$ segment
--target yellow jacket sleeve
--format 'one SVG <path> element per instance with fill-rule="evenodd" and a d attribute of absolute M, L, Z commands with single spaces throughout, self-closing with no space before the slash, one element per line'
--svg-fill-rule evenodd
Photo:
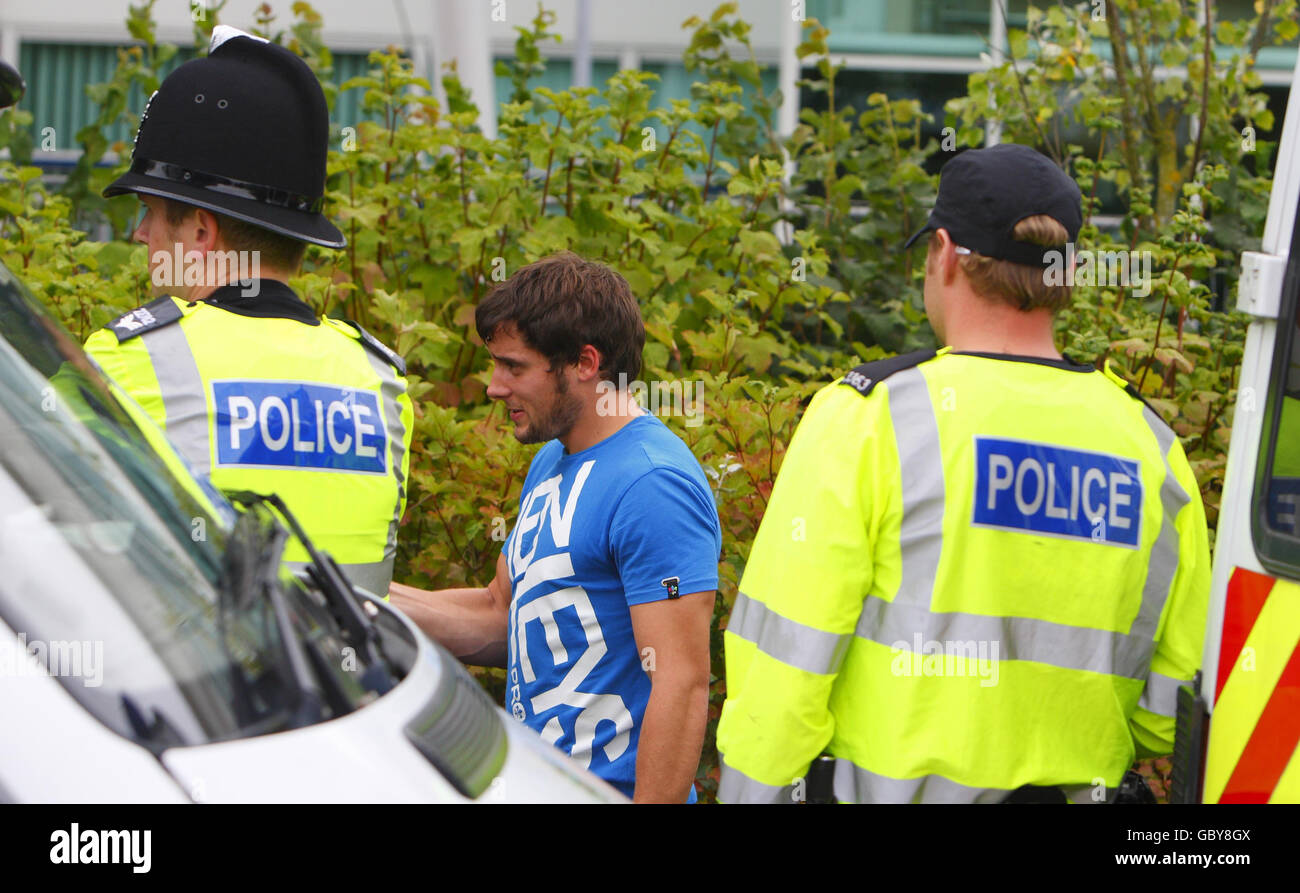
<path fill-rule="evenodd" d="M 1200 666 L 1209 598 L 1211 562 L 1206 521 L 1198 484 L 1181 446 L 1175 438 L 1167 455 L 1168 464 L 1179 487 L 1188 498 L 1173 521 L 1178 537 L 1178 564 L 1160 621 L 1148 679 L 1139 704 L 1129 721 L 1138 758 L 1170 754 L 1173 748 L 1177 691 L 1180 685 L 1191 681 Z"/>
<path fill-rule="evenodd" d="M 802 799 L 802 780 L 811 761 L 826 747 L 835 729 L 828 702 L 838 669 L 852 639 L 873 574 L 872 543 L 879 526 L 880 507 L 889 503 L 871 495 L 885 482 L 898 481 L 897 463 L 891 473 L 881 445 L 896 454 L 883 386 L 867 398 L 837 382 L 817 393 L 793 437 L 753 545 L 724 637 L 728 696 L 719 723 L 717 741 L 723 767 L 718 799 L 727 802 L 786 802 Z"/>

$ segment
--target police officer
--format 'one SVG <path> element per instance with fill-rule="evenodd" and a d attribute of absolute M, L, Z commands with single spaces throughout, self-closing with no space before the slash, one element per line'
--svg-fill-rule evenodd
<path fill-rule="evenodd" d="M 1069 301 L 1069 289 L 1047 274 L 1081 225 L 1080 192 L 1071 178 L 1028 146 L 1001 145 L 957 155 L 942 170 L 937 202 L 922 233 L 930 233 L 924 290 L 927 315 L 944 348 L 864 364 L 816 395 L 793 438 L 747 564 L 725 635 L 728 694 L 716 738 L 722 759 L 719 799 L 725 802 L 786 802 L 806 798 L 809 765 L 823 750 L 833 757 L 833 794 L 841 802 L 992 802 L 1037 798 L 1044 790 L 1079 800 L 1109 800 L 1135 757 L 1171 752 L 1177 688 L 1192 679 L 1200 659 L 1209 584 L 1207 529 L 1198 486 L 1175 433 L 1117 375 L 1062 357 L 1053 344 L 1053 314 Z"/>
<path fill-rule="evenodd" d="M 217 27 L 207 57 L 184 64 L 166 78 L 147 106 L 137 135 L 130 169 L 103 192 L 107 197 L 136 192 L 146 212 L 133 238 L 147 245 L 155 299 L 90 336 L 85 347 L 94 360 L 160 424 L 192 467 L 222 489 L 279 493 L 316 544 L 332 554 L 355 584 L 386 594 L 395 554 L 397 525 L 404 509 L 413 415 L 401 358 L 353 323 L 320 317 L 288 287 L 309 242 L 336 249 L 346 244 L 339 230 L 322 215 L 329 122 L 323 93 L 311 69 L 291 51 L 226 26 Z M 294 541 L 284 557 L 305 562 L 306 552 Z"/>

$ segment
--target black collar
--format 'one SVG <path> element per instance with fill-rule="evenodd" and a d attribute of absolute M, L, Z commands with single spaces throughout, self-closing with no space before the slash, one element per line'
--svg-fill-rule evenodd
<path fill-rule="evenodd" d="M 277 280 L 261 278 L 252 281 L 257 287 L 256 295 L 245 295 L 246 288 L 237 283 L 218 287 L 205 301 L 216 307 L 242 316 L 264 318 L 282 318 L 294 320 L 313 326 L 320 324 L 313 309 L 299 298 L 288 285 Z"/>
<path fill-rule="evenodd" d="M 1067 355 L 1063 354 L 1063 359 L 1054 359 L 1041 357 L 1011 354 L 971 351 L 951 351 L 950 355 L 963 356 L 973 356 L 998 360 L 1030 363 L 1048 366 L 1074 372 L 1084 373 L 1096 371 L 1095 367 L 1089 364 L 1081 364 L 1074 361 Z"/>

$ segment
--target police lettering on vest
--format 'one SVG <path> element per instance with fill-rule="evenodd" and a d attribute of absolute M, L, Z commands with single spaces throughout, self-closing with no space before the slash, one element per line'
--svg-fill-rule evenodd
<path fill-rule="evenodd" d="M 211 383 L 216 414 L 217 465 L 306 468 L 382 474 L 387 473 L 388 444 L 376 394 L 365 390 L 291 381 L 225 381 Z"/>
<path fill-rule="evenodd" d="M 976 436 L 976 473 L 973 525 L 1082 539 L 1135 548 L 1140 541 L 1143 489 L 1139 462 L 1112 455 L 1025 441 Z"/>

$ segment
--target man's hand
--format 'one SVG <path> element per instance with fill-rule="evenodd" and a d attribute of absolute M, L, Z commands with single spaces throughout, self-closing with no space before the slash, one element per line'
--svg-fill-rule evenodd
<path fill-rule="evenodd" d="M 687 801 L 699 763 L 707 722 L 710 663 L 709 635 L 716 592 L 709 591 L 630 607 L 633 628 L 643 665 L 650 674 L 652 688 L 639 735 L 634 802 L 660 802 L 681 804 Z"/>
<path fill-rule="evenodd" d="M 393 582 L 389 590 L 390 604 L 402 611 L 428 635 L 445 647 L 466 664 L 505 667 L 508 651 L 508 619 L 512 588 L 504 553 L 498 559 L 496 575 L 486 588 L 429 591 Z"/>

